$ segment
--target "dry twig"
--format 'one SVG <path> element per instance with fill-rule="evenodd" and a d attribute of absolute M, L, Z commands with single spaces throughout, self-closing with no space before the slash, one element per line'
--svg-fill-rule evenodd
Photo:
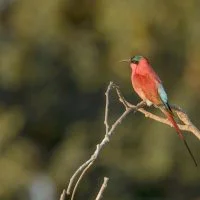
<path fill-rule="evenodd" d="M 66 194 L 66 190 L 64 189 L 60 197 L 60 200 L 65 200 Z"/>
<path fill-rule="evenodd" d="M 90 167 L 98 157 L 100 152 L 105 145 L 109 142 L 110 138 L 114 132 L 116 128 L 131 111 L 138 111 L 143 114 L 147 117 L 156 121 L 172 126 L 172 125 L 166 118 L 162 117 L 161 117 L 150 112 L 145 110 L 146 102 L 142 101 L 136 105 L 134 105 L 128 102 L 124 97 L 119 89 L 117 85 L 112 82 L 110 82 L 107 89 L 105 94 L 106 98 L 105 114 L 104 125 L 105 123 L 106 132 L 104 137 L 102 141 L 98 144 L 97 144 L 95 152 L 91 155 L 91 157 L 78 168 L 73 175 L 70 180 L 67 190 L 67 195 L 71 195 L 72 186 L 74 185 L 75 179 L 78 179 L 75 184 L 71 198 L 71 200 L 73 200 L 78 185 L 83 176 Z M 112 88 L 116 90 L 120 102 L 124 105 L 125 109 L 125 110 L 121 116 L 113 123 L 110 129 L 109 128 L 108 118 L 109 104 L 109 93 Z M 183 124 L 178 124 L 179 128 L 182 130 L 193 133 L 200 141 L 200 132 L 198 128 L 194 126 L 194 125 L 191 121 L 188 116 L 180 107 L 173 105 L 170 106 L 177 115 Z"/>
<path fill-rule="evenodd" d="M 105 177 L 104 176 L 104 180 L 102 185 L 97 196 L 95 200 L 100 200 L 103 196 L 104 190 L 106 189 L 109 178 Z"/>
<path fill-rule="evenodd" d="M 90 158 L 77 169 L 71 178 L 67 189 L 67 195 L 70 195 L 71 193 L 72 187 L 76 178 L 79 176 L 80 177 L 82 178 L 82 173 L 80 176 L 79 174 L 84 171 L 84 175 L 89 168 L 91 166 L 90 163 L 92 163 L 96 160 L 99 155 L 100 152 L 104 146 L 108 143 L 111 136 L 116 128 L 122 121 L 132 110 L 136 110 L 144 106 L 145 105 L 144 102 L 140 102 L 138 105 L 130 107 L 126 106 L 125 108 L 126 108 L 122 115 L 119 117 L 111 127 L 109 131 L 108 116 L 109 97 L 109 93 L 112 88 L 117 88 L 117 86 L 111 82 L 110 83 L 105 94 L 106 96 L 105 116 L 105 118 L 104 123 L 106 127 L 106 133 L 102 141 L 98 144 L 97 144 L 95 152 L 92 154 Z M 80 181 L 80 178 L 79 178 L 77 182 L 78 184 L 75 185 L 75 190 L 73 188 L 73 191 L 75 191 Z M 71 200 L 73 200 L 75 193 L 76 192 L 73 192 L 73 196 L 72 194 Z M 86 168 L 87 170 L 85 170 Z"/>

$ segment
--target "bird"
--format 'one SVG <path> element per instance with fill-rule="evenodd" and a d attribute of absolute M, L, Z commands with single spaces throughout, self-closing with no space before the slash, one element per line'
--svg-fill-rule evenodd
<path fill-rule="evenodd" d="M 186 147 L 196 167 L 198 165 L 197 164 L 196 160 L 191 151 L 185 139 L 174 118 L 174 114 L 168 100 L 168 97 L 161 80 L 157 74 L 152 67 L 149 61 L 146 57 L 140 55 L 136 55 L 131 57 L 132 58 L 125 60 L 121 61 L 128 62 L 132 71 L 131 75 L 131 79 L 132 85 L 134 90 L 138 95 L 146 104 L 148 106 L 154 105 L 155 107 L 162 108 L 161 110 L 172 125 L 175 129 L 179 137 Z"/>

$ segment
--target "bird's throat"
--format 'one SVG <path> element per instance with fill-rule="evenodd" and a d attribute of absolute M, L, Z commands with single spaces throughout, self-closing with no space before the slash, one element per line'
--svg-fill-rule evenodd
<path fill-rule="evenodd" d="M 132 75 L 135 74 L 138 66 L 135 64 L 131 64 L 132 74 Z"/>

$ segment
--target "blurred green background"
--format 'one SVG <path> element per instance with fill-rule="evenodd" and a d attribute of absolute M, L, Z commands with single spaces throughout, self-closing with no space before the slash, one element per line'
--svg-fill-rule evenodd
<path fill-rule="evenodd" d="M 120 85 L 122 92 L 129 101 L 136 103 L 140 100 L 134 93 L 130 81 L 130 70 L 127 64 L 117 62 L 136 54 L 141 54 L 148 57 L 163 81 L 171 102 L 179 105 L 185 109 L 195 124 L 200 128 L 200 68 L 199 64 L 200 60 L 200 1 L 196 0 L 150 0 L 42 0 L 1 0 L 0 5 L 0 199 L 5 200 L 27 199 L 41 200 L 45 199 L 52 200 L 58 199 L 62 189 L 66 187 L 72 174 L 91 154 L 95 149 L 96 144 L 103 138 L 105 131 L 103 122 L 105 101 L 104 93 L 110 80 Z M 94 199 L 105 175 L 111 179 L 104 195 L 104 199 L 114 200 L 167 199 L 182 200 L 187 199 L 200 200 L 200 171 L 193 164 L 189 155 L 173 129 L 165 125 L 146 119 L 142 114 L 130 114 L 115 132 L 110 142 L 102 152 L 98 160 L 81 182 L 75 199 Z M 112 92 L 109 118 L 111 122 L 122 113 L 123 108 L 118 102 L 117 96 Z M 200 150 L 199 141 L 190 133 L 185 135 L 198 162 L 200 164 L 199 154 Z"/>

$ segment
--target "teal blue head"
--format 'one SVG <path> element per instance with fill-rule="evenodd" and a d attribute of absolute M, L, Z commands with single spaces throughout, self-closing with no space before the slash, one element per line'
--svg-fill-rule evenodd
<path fill-rule="evenodd" d="M 127 62 L 131 64 L 135 64 L 138 65 L 141 59 L 145 58 L 144 57 L 140 55 L 136 55 L 134 56 L 133 56 L 129 59 L 119 61 L 122 62 Z"/>
<path fill-rule="evenodd" d="M 130 62 L 137 65 L 140 61 L 143 57 L 144 59 L 144 57 L 140 55 L 136 55 L 136 56 L 131 57 Z"/>

